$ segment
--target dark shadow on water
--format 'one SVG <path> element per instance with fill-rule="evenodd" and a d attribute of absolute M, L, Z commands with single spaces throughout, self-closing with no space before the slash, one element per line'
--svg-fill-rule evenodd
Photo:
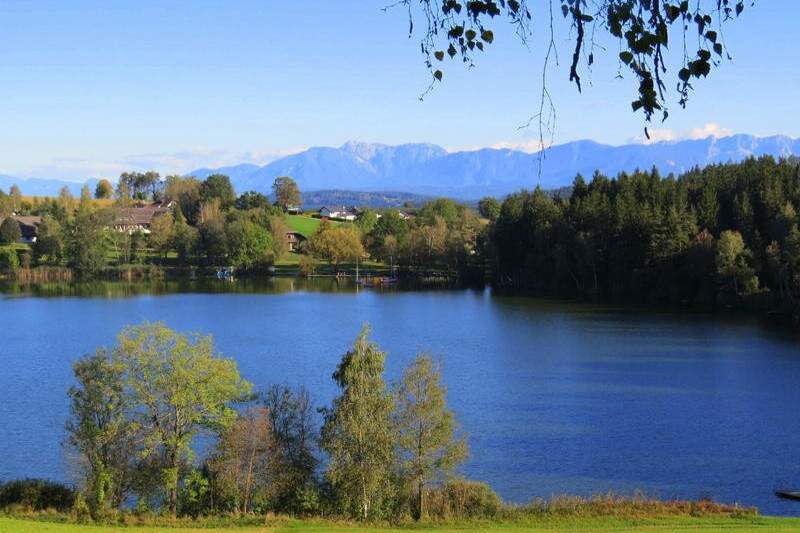
<path fill-rule="evenodd" d="M 278 294 L 311 292 L 316 293 L 356 293 L 367 290 L 373 292 L 390 292 L 416 290 L 432 291 L 457 289 L 459 286 L 422 284 L 411 281 L 401 283 L 397 286 L 378 288 L 362 288 L 351 278 L 318 277 L 309 279 L 296 277 L 271 277 L 269 278 L 252 278 L 227 281 L 212 279 L 180 279 L 136 281 L 132 282 L 99 280 L 78 282 L 60 282 L 25 284 L 7 281 L 0 281 L 0 299 L 18 297 L 56 298 L 69 297 L 98 298 L 127 298 L 141 296 L 152 296 L 193 293 L 200 294 Z"/>

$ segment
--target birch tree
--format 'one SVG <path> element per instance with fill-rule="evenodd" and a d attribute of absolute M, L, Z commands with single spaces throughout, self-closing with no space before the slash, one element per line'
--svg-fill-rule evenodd
<path fill-rule="evenodd" d="M 416 490 L 415 518 L 420 519 L 425 515 L 424 500 L 426 485 L 450 475 L 455 467 L 466 459 L 468 452 L 466 441 L 456 436 L 457 426 L 453 412 L 446 405 L 446 388 L 441 382 L 441 367 L 429 355 L 421 354 L 406 370 L 395 392 L 397 409 L 395 415 L 399 437 L 398 441 L 402 460 L 403 471 Z"/>
<path fill-rule="evenodd" d="M 324 412 L 325 418 L 321 436 L 321 447 L 328 453 L 330 458 L 326 475 L 336 491 L 344 508 L 363 520 L 377 515 L 385 497 L 390 493 L 395 440 L 390 419 L 393 403 L 383 378 L 384 364 L 386 353 L 368 339 L 369 327 L 364 325 L 351 350 L 346 353 L 332 376 L 342 392 L 334 399 L 332 407 Z"/>

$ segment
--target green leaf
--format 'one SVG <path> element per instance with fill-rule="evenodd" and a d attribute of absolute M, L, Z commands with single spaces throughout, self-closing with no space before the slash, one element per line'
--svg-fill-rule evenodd
<path fill-rule="evenodd" d="M 628 51 L 622 51 L 624 52 L 620 52 L 619 56 L 620 60 L 626 64 L 630 64 L 633 60 L 634 57 L 632 53 Z"/>
<path fill-rule="evenodd" d="M 436 70 L 433 74 L 435 79 L 439 81 L 441 81 L 443 77 L 443 72 L 440 70 Z"/>
<path fill-rule="evenodd" d="M 434 51 L 434 56 L 437 60 L 442 61 L 444 58 L 444 52 L 442 51 L 436 51 L 435 53 Z"/>

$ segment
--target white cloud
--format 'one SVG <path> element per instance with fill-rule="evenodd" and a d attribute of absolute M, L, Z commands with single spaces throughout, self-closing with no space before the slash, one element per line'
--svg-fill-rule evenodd
<path fill-rule="evenodd" d="M 709 137 L 719 138 L 729 136 L 733 133 L 730 129 L 724 128 L 715 123 L 708 123 L 699 128 L 694 128 L 689 131 L 688 139 L 703 139 Z"/>
<path fill-rule="evenodd" d="M 710 137 L 719 138 L 732 135 L 732 131 L 717 124 L 712 122 L 701 126 L 682 131 L 670 129 L 648 128 L 649 140 L 643 133 L 630 141 L 645 144 L 650 144 L 665 141 L 692 140 L 704 139 Z"/>
<path fill-rule="evenodd" d="M 534 153 L 540 151 L 542 146 L 547 147 L 551 145 L 546 141 L 543 145 L 539 139 L 523 139 L 515 141 L 500 141 L 487 145 L 479 145 L 449 146 L 445 148 L 450 152 L 467 151 L 474 151 L 488 148 L 495 149 L 508 149 L 530 153 Z"/>

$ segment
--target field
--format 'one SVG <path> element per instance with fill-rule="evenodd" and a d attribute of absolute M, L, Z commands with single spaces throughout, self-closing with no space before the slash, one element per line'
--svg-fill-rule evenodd
<path fill-rule="evenodd" d="M 113 205 L 115 199 L 99 199 L 91 198 L 91 205 L 98 208 L 109 207 Z M 46 200 L 51 199 L 57 199 L 57 196 L 50 197 L 46 196 L 29 196 L 23 195 L 22 198 L 23 202 L 27 202 L 33 204 Z M 75 202 L 77 203 L 79 197 L 75 197 Z M 94 194 L 93 188 L 91 191 L 92 195 Z"/>
<path fill-rule="evenodd" d="M 701 531 L 705 533 L 728 532 L 763 532 L 788 533 L 800 530 L 800 519 L 760 517 L 739 519 L 733 518 L 672 518 L 629 521 L 611 518 L 576 518 L 559 521 L 547 520 L 522 525 L 485 522 L 470 525 L 410 526 L 406 528 L 374 527 L 318 521 L 286 520 L 276 520 L 261 526 L 226 528 L 193 528 L 146 526 L 122 527 L 78 525 L 4 518 L 0 517 L 0 533 L 98 533 L 106 531 L 115 531 L 131 533 L 195 533 L 204 532 L 237 533 L 321 532 L 344 533 L 350 532 L 377 533 L 424 532 L 451 533 L 473 531 L 495 531 L 509 533 L 533 532 L 550 533 L 566 531 L 599 531 L 629 533 L 641 533 L 683 531 Z"/>
<path fill-rule="evenodd" d="M 321 220 L 317 218 L 313 218 L 309 216 L 301 215 L 287 215 L 287 223 L 292 230 L 300 233 L 307 237 L 311 235 L 321 222 Z"/>

